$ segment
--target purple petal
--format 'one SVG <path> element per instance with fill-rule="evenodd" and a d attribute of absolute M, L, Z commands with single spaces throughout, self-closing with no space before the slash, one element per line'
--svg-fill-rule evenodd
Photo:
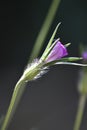
<path fill-rule="evenodd" d="M 82 56 L 84 60 L 87 60 L 87 51 L 86 51 L 82 53 Z"/>
<path fill-rule="evenodd" d="M 46 62 L 50 62 L 56 60 L 57 60 L 67 55 L 68 55 L 68 53 L 66 47 L 63 45 L 62 45 L 60 41 L 58 41 L 48 56 L 46 60 Z"/>

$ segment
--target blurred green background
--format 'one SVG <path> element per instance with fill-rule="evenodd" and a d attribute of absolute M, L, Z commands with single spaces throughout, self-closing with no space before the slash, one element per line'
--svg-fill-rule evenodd
<path fill-rule="evenodd" d="M 13 120 L 10 125 L 9 130 L 51 130 L 55 129 L 64 130 L 73 130 L 73 125 L 77 108 L 78 97 L 79 97 L 77 90 L 77 84 L 80 67 L 67 66 L 63 65 L 60 65 L 53 68 L 45 75 L 40 79 L 36 81 L 30 83 L 27 87 L 21 102 L 18 108 Z M 10 101 L 14 86 L 21 75 L 25 66 L 26 66 L 27 61 L 30 54 L 36 38 L 38 34 L 46 15 L 49 7 L 51 3 L 51 0 L 40 0 L 32 1 L 29 0 L 25 1 L 0 1 L 0 30 L 1 34 L 0 41 L 0 115 L 5 113 Z M 79 56 L 79 43 L 87 44 L 87 0 L 61 0 L 61 2 L 58 10 L 54 20 L 44 44 L 43 51 L 47 43 L 51 36 L 54 29 L 58 23 L 58 21 L 62 23 L 55 38 L 59 37 L 64 44 L 68 42 L 72 43 L 68 49 L 69 53 L 69 56 Z M 81 130 L 87 130 L 87 111 L 85 111 L 83 120 Z M 87 104 L 85 109 L 87 109 Z"/>

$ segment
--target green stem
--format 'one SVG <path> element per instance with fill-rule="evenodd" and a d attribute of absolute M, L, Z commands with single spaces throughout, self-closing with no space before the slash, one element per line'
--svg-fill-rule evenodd
<path fill-rule="evenodd" d="M 35 42 L 35 44 L 32 50 L 32 53 L 31 53 L 29 61 L 33 61 L 31 60 L 37 58 L 40 52 L 46 37 L 52 23 L 54 18 L 59 5 L 61 0 L 53 0 L 51 5 L 48 11 L 47 15 L 43 24 L 39 33 Z"/>
<path fill-rule="evenodd" d="M 23 80 L 19 80 L 14 89 L 13 93 L 9 107 L 6 115 L 4 121 L 2 125 L 1 130 L 6 130 L 14 114 L 20 100 L 23 93 L 25 89 L 25 84 L 26 84 Z"/>
<path fill-rule="evenodd" d="M 81 123 L 84 110 L 86 101 L 86 97 L 87 99 L 86 95 L 81 95 L 79 101 L 77 114 L 74 126 L 74 129 L 72 130 L 80 130 L 80 127 Z"/>

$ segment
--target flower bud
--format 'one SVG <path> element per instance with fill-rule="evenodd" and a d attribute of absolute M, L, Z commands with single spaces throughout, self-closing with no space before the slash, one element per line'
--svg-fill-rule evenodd
<path fill-rule="evenodd" d="M 49 54 L 46 59 L 46 62 L 50 62 L 56 60 L 57 60 L 67 55 L 68 55 L 68 53 L 66 48 L 63 44 L 62 45 L 60 41 L 57 41 L 56 45 L 55 45 Z"/>

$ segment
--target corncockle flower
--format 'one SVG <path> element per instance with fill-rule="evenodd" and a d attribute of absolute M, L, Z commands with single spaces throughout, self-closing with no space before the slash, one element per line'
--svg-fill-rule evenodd
<path fill-rule="evenodd" d="M 57 41 L 56 45 L 54 47 L 48 56 L 47 55 L 46 62 L 50 62 L 56 60 L 57 60 L 67 55 L 68 55 L 68 53 L 66 48 L 63 44 L 62 45 L 60 41 Z"/>
<path fill-rule="evenodd" d="M 48 63 L 50 63 L 60 59 L 65 56 L 69 54 L 68 53 L 66 47 L 62 44 L 61 43 L 59 40 L 57 40 L 52 44 L 55 46 L 52 46 L 52 50 L 50 49 L 49 48 L 50 51 L 45 60 L 41 61 L 40 59 L 36 59 L 30 64 L 29 64 L 24 72 L 22 79 L 25 79 L 26 81 L 27 83 L 27 81 L 36 79 L 40 77 L 45 73 L 47 72 L 49 66 L 46 67 L 45 65 Z"/>
<path fill-rule="evenodd" d="M 55 29 L 51 39 L 50 40 L 45 50 L 40 59 L 35 59 L 32 63 L 28 65 L 24 72 L 22 77 L 20 78 L 22 79 L 26 82 L 36 79 L 40 77 L 45 73 L 47 72 L 48 67 L 58 64 L 74 65 L 81 66 L 87 66 L 86 64 L 73 63 L 72 61 L 77 61 L 83 59 L 80 57 L 69 57 L 63 58 L 68 55 L 68 52 L 66 47 L 70 45 L 70 43 L 69 43 L 65 45 L 62 44 L 59 39 L 56 40 L 52 43 L 53 40 L 55 35 L 58 28 L 58 27 L 57 25 L 56 29 Z"/>
<path fill-rule="evenodd" d="M 75 57 L 71 57 L 63 58 L 63 57 L 68 55 L 67 48 L 65 47 L 69 45 L 70 44 L 64 45 L 58 40 L 60 39 L 55 40 L 57 41 L 53 41 L 55 42 L 51 44 L 53 45 L 50 45 L 49 49 L 45 51 L 42 55 L 40 59 L 35 59 L 32 63 L 28 65 L 24 72 L 23 76 L 20 78 L 22 79 L 26 81 L 26 82 L 36 79 L 40 77 L 45 73 L 47 72 L 48 68 L 49 67 L 53 65 L 60 64 L 74 65 L 83 66 L 87 66 L 84 64 L 74 63 L 71 61 L 76 61 L 81 59 L 83 58 Z"/>
<path fill-rule="evenodd" d="M 82 66 L 87 66 L 87 65 L 83 64 L 76 63 L 72 63 L 72 61 L 76 61 L 81 59 L 83 58 L 75 57 L 69 57 L 63 58 L 63 57 L 68 55 L 68 53 L 66 47 L 71 44 L 69 43 L 65 45 L 62 44 L 59 40 L 58 38 L 57 40 L 53 42 L 55 35 L 59 26 L 59 24 L 58 24 L 49 42 L 48 43 L 48 44 L 45 50 L 40 59 L 37 59 L 35 60 L 27 66 L 27 68 L 25 69 L 23 74 L 17 83 L 14 89 L 14 90 L 10 104 L 3 124 L 1 130 L 5 130 L 11 119 L 11 117 L 13 117 L 15 110 L 20 99 L 23 91 L 24 91 L 24 89 L 26 82 L 31 81 L 38 78 L 39 77 L 41 77 L 46 71 L 49 67 L 57 64 L 75 65 Z"/>

